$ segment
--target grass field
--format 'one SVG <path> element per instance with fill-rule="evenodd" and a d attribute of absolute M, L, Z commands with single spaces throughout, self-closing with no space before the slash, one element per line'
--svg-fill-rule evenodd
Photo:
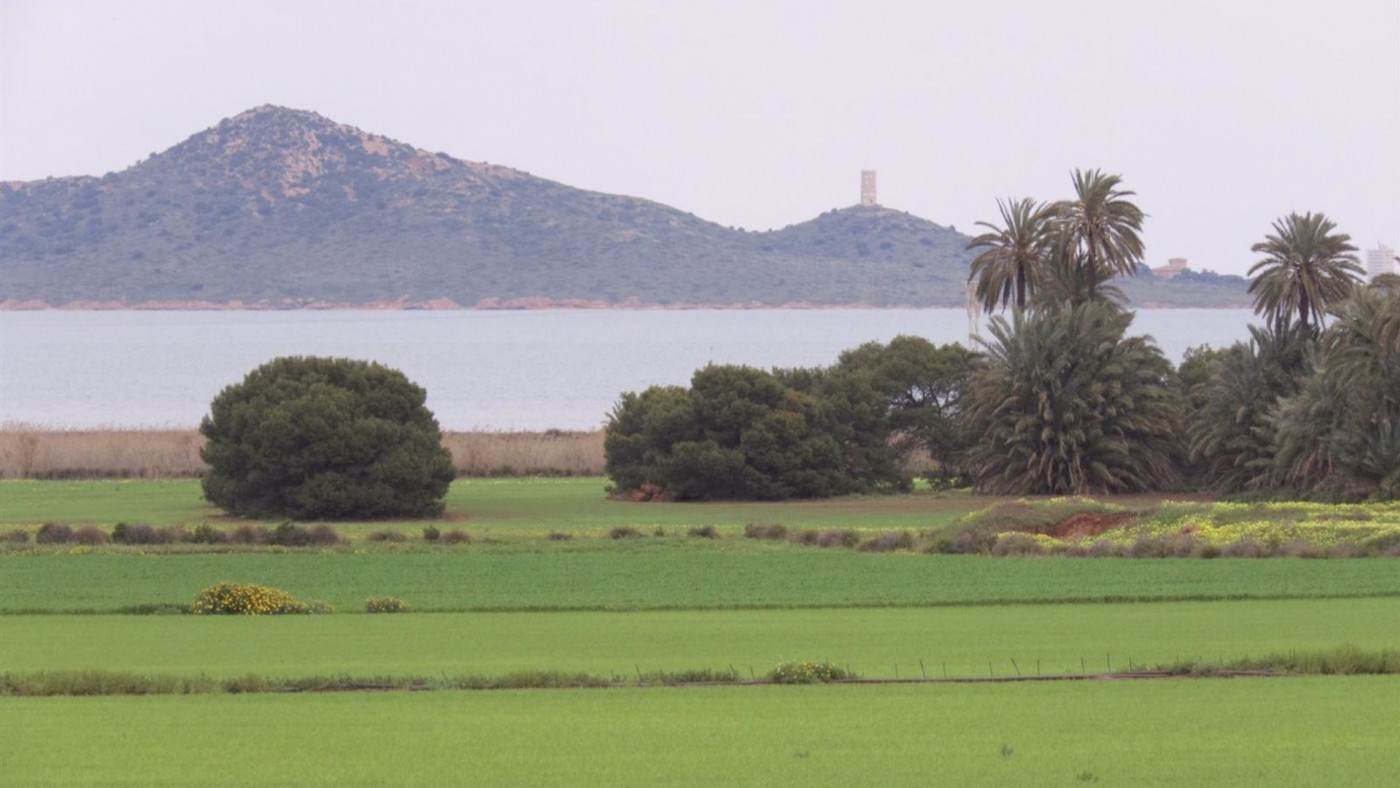
<path fill-rule="evenodd" d="M 540 540 L 527 545 L 486 546 L 416 552 L 335 550 L 173 555 L 150 555 L 100 548 L 89 554 L 0 555 L 6 592 L 0 595 L 0 612 L 117 611 L 139 605 L 187 605 L 201 589 L 220 581 L 252 582 L 287 590 L 299 598 L 326 601 L 339 611 L 359 611 L 368 597 L 395 596 L 419 610 L 520 610 L 921 606 L 978 603 L 1242 598 L 1400 596 L 1400 566 L 1390 559 L 1327 560 L 1275 559 L 1106 559 L 1006 558 L 859 552 L 801 547 L 734 538 L 719 540 L 654 539 L 557 543 Z"/>
<path fill-rule="evenodd" d="M 439 527 L 460 527 L 476 533 L 541 534 L 554 529 L 576 534 L 602 534 L 614 526 L 629 525 L 648 530 L 713 525 L 739 528 L 752 522 L 775 522 L 800 527 L 927 528 L 944 525 L 973 509 L 987 504 L 987 500 L 961 496 L 937 497 L 930 495 L 848 497 L 834 500 L 779 503 L 700 503 L 677 505 L 640 504 L 606 499 L 604 478 L 588 477 L 536 479 L 469 479 L 453 482 L 447 500 L 447 512 Z M 222 511 L 203 503 L 198 479 L 124 481 L 0 481 L 0 524 L 33 525 L 49 522 L 113 524 L 119 521 L 159 525 L 211 523 L 228 524 Z M 388 527 L 386 523 L 360 523 L 339 526 L 350 535 Z M 399 526 L 415 533 L 425 524 L 417 521 Z"/>
<path fill-rule="evenodd" d="M 410 677 L 466 674 L 497 676 L 520 670 L 552 670 L 603 675 L 710 668 L 762 675 L 780 661 L 792 659 L 829 660 L 867 677 L 928 677 L 1005 675 L 1042 673 L 1104 672 L 1198 656 L 1214 662 L 1277 651 L 1327 649 L 1347 642 L 1364 649 L 1400 649 L 1400 599 L 1239 602 L 819 610 L 524 613 L 258 617 L 133 616 L 0 616 L 0 669 L 18 673 L 61 670 L 94 670 L 222 678 L 253 674 L 281 678 L 333 675 Z"/>
<path fill-rule="evenodd" d="M 864 552 L 743 538 L 747 523 L 783 523 L 790 528 L 937 529 L 993 501 L 965 496 L 880 496 L 779 504 L 633 504 L 606 500 L 600 479 L 464 480 L 453 485 L 442 528 L 464 528 L 476 537 L 469 545 L 371 544 L 368 532 L 391 527 L 417 536 L 424 523 L 336 525 L 352 542 L 325 549 L 9 545 L 0 553 L 0 674 L 95 670 L 158 676 L 237 678 L 500 676 L 529 669 L 611 676 L 708 668 L 760 675 L 786 659 L 829 660 L 870 677 L 975 676 L 1120 670 L 1192 657 L 1218 661 L 1287 650 L 1400 649 L 1400 572 L 1394 559 L 1089 559 Z M 501 785 L 1193 785 L 1380 785 L 1395 782 L 1400 743 L 1390 732 L 1400 684 L 1393 676 L 951 686 L 730 687 L 53 698 L 0 697 L 0 729 L 7 731 L 0 783 L 285 784 L 467 783 Z M 234 525 L 201 502 L 196 480 L 134 482 L 0 482 L 0 525 L 32 531 L 40 522 Z M 226 580 L 264 584 L 336 606 L 336 614 L 277 617 L 113 615 L 125 609 L 189 603 L 201 588 Z M 360 614 L 368 597 L 403 598 L 415 613 L 380 616 Z M 605 533 L 619 524 L 637 528 L 646 538 L 609 539 Z M 688 538 L 688 528 L 717 525 L 721 539 Z M 574 534 L 567 542 L 546 539 L 550 530 Z"/>
<path fill-rule="evenodd" d="M 792 687 L 104 698 L 4 699 L 0 711 L 6 734 L 5 779 L 15 784 L 138 781 L 144 784 L 406 784 L 702 786 L 998 785 L 1293 786 L 1394 784 L 1400 745 L 1393 732 L 1400 682 L 1383 678 L 1358 678 L 1065 683 L 1056 685 Z"/>

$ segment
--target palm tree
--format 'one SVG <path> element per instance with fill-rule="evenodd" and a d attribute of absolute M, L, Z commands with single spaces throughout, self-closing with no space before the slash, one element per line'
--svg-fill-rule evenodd
<path fill-rule="evenodd" d="M 1024 309 L 1034 290 L 1048 252 L 1049 231 L 1053 210 L 1044 203 L 1037 203 L 1029 197 L 1018 200 L 997 201 L 1002 220 L 1002 227 L 986 222 L 976 222 L 991 231 L 975 237 L 968 245 L 968 249 L 985 249 L 972 261 L 969 280 L 976 278 L 976 294 L 986 312 L 990 312 L 1001 306 L 1014 304 L 1017 309 Z"/>
<path fill-rule="evenodd" d="M 1360 281 L 1363 272 L 1348 235 L 1334 232 L 1336 225 L 1323 214 L 1310 212 L 1300 216 L 1294 212 L 1273 223 L 1274 233 L 1252 247 L 1251 251 L 1265 254 L 1264 258 L 1252 266 L 1248 273 L 1253 279 L 1248 290 L 1254 295 L 1255 311 L 1269 319 L 1286 318 L 1296 313 L 1298 325 L 1305 328 L 1320 329 L 1329 306 L 1346 298 L 1352 285 Z"/>
<path fill-rule="evenodd" d="M 1174 464 L 1181 413 L 1179 395 L 1174 391 L 1172 367 L 1148 337 L 1124 337 L 1133 315 L 1100 302 L 1028 313 L 1013 310 L 1010 322 L 998 316 L 991 321 L 992 339 L 984 343 L 987 361 L 974 374 L 967 417 L 970 433 L 979 437 L 969 454 L 978 491 L 993 494 L 1094 494 L 1162 490 L 1177 479 Z"/>
<path fill-rule="evenodd" d="M 1145 215 L 1137 205 L 1127 199 L 1136 193 L 1120 188 L 1121 176 L 1103 174 L 1099 169 L 1085 171 L 1076 169 L 1073 174 L 1075 198 L 1057 204 L 1060 237 L 1067 263 L 1080 269 L 1086 288 L 1083 298 L 1089 301 L 1097 300 L 1100 281 L 1115 275 L 1133 275 L 1143 258 L 1143 245 L 1139 235 Z"/>

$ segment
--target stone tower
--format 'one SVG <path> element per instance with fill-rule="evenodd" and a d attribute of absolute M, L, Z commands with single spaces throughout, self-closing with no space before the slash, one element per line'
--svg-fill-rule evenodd
<path fill-rule="evenodd" d="M 861 175 L 861 194 L 860 205 L 865 206 L 872 206 L 877 205 L 876 186 L 876 171 L 872 170 L 862 170 Z"/>

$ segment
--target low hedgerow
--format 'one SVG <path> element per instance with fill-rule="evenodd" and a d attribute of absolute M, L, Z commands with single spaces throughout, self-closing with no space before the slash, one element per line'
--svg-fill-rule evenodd
<path fill-rule="evenodd" d="M 224 582 L 206 588 L 197 595 L 191 606 L 191 613 L 202 614 L 265 615 L 290 614 L 302 614 L 312 612 L 311 607 L 284 591 L 253 584 Z"/>
<path fill-rule="evenodd" d="M 891 531 L 879 535 L 860 544 L 857 549 L 864 552 L 889 552 L 899 550 L 911 550 L 914 546 L 914 538 L 912 533 L 908 531 Z"/>
<path fill-rule="evenodd" d="M 84 525 L 73 531 L 71 541 L 82 545 L 93 546 L 104 545 L 111 542 L 111 536 L 103 529 L 94 525 Z"/>
<path fill-rule="evenodd" d="M 642 537 L 643 534 L 637 529 L 631 526 L 618 526 L 609 530 L 608 535 L 610 539 L 625 539 Z"/>
<path fill-rule="evenodd" d="M 399 613 L 408 611 L 408 605 L 402 600 L 392 597 L 376 597 L 367 599 L 365 608 L 365 612 L 370 613 Z"/>
<path fill-rule="evenodd" d="M 839 666 L 826 662 L 798 661 L 785 661 L 774 667 L 768 674 L 768 678 L 776 683 L 789 684 L 803 684 L 826 683 L 854 678 L 854 674 Z"/>
<path fill-rule="evenodd" d="M 201 523 L 194 531 L 191 535 L 190 541 L 199 544 L 223 544 L 230 541 L 228 534 L 206 523 Z"/>
<path fill-rule="evenodd" d="M 30 538 L 29 532 L 19 529 L 14 529 L 6 532 L 0 540 L 12 544 L 26 544 Z"/>
<path fill-rule="evenodd" d="M 366 537 L 368 541 L 377 542 L 382 542 L 401 543 L 407 541 L 407 535 L 400 531 L 388 529 L 372 531 Z"/>
<path fill-rule="evenodd" d="M 721 534 L 714 525 L 705 525 L 703 526 L 690 528 L 687 533 L 688 536 L 694 538 L 717 539 L 721 538 Z"/>
<path fill-rule="evenodd" d="M 788 537 L 788 528 L 782 523 L 750 523 L 745 526 L 744 534 L 747 539 L 782 540 Z"/>
<path fill-rule="evenodd" d="M 72 540 L 73 534 L 73 528 L 67 524 L 51 522 L 41 525 L 35 535 L 35 542 L 39 544 L 64 544 Z"/>
<path fill-rule="evenodd" d="M 281 546 L 296 547 L 323 546 L 332 546 L 341 544 L 343 540 L 335 530 L 328 525 L 322 524 L 310 527 L 300 526 L 290 522 L 284 522 L 273 529 L 268 538 L 268 543 Z"/>
<path fill-rule="evenodd" d="M 467 544 L 471 543 L 472 539 L 471 535 L 466 531 L 459 529 L 452 529 L 442 534 L 441 541 L 446 544 Z"/>
<path fill-rule="evenodd" d="M 244 524 L 235 527 L 228 534 L 228 541 L 235 544 L 248 545 L 261 545 L 269 543 L 270 535 L 268 529 L 263 526 L 255 524 Z"/>
<path fill-rule="evenodd" d="M 547 534 L 546 538 L 551 541 L 568 541 L 573 539 L 573 535 L 571 533 L 563 532 L 556 530 L 552 530 Z"/>

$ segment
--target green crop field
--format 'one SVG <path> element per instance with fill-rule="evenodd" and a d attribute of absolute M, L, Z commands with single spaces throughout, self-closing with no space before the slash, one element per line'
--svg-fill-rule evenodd
<path fill-rule="evenodd" d="M 284 589 L 300 598 L 327 601 L 340 611 L 359 611 L 370 596 L 395 596 L 419 610 L 645 609 L 759 607 L 920 606 L 970 603 L 1400 595 L 1400 572 L 1390 559 L 1322 560 L 1280 559 L 1115 559 L 1009 558 L 859 552 L 730 538 L 718 540 L 585 540 L 413 551 L 304 550 L 145 555 L 127 549 L 97 548 L 91 553 L 0 554 L 6 590 L 0 597 L 0 612 L 116 611 L 133 606 L 189 603 L 200 589 L 221 581 L 252 582 Z"/>
<path fill-rule="evenodd" d="M 335 524 L 350 543 L 329 548 L 6 543 L 0 553 L 0 673 L 24 679 L 82 671 L 193 679 L 500 676 L 533 670 L 627 679 L 637 673 L 707 669 L 761 675 L 786 659 L 827 660 L 875 678 L 1095 673 L 1197 658 L 1209 662 L 1352 645 L 1371 652 L 1400 649 L 1400 574 L 1394 559 L 1100 559 L 868 552 L 744 538 L 746 523 L 858 530 L 865 538 L 887 530 L 934 531 L 995 500 L 924 493 L 776 504 L 637 504 L 606 500 L 599 478 L 458 481 L 438 528 L 470 531 L 471 544 L 433 545 L 418 538 L 423 522 Z M 0 728 L 6 731 L 1 783 L 281 784 L 466 783 L 501 785 L 1080 785 L 1244 785 L 1389 784 L 1400 749 L 1390 730 L 1400 679 L 1381 676 L 1253 679 L 1095 680 L 1050 684 L 656 688 L 29 698 L 0 696 Z M 43 522 L 238 525 L 201 502 L 197 481 L 0 482 L 0 525 L 32 533 Z M 240 617 L 116 613 L 188 605 L 199 590 L 220 581 L 254 582 L 334 605 L 333 615 Z M 1268 536 L 1272 509 L 1215 507 L 1209 516 L 1249 517 L 1248 531 Z M 366 598 L 388 596 L 408 602 L 408 614 L 363 615 Z M 1044 518 L 1046 506 L 1085 506 L 1032 501 L 983 516 Z M 388 527 L 416 537 L 399 544 L 369 541 L 369 533 Z M 716 525 L 721 539 L 691 538 L 688 529 Z M 641 538 L 608 539 L 609 528 L 635 527 Z M 1146 512 L 1156 501 L 1118 500 Z"/>
<path fill-rule="evenodd" d="M 799 527 L 926 528 L 944 525 L 991 500 L 966 496 L 937 497 L 931 494 L 851 497 L 833 500 L 779 503 L 704 503 L 661 505 L 609 500 L 605 494 L 605 478 L 544 478 L 540 479 L 465 479 L 454 482 L 447 498 L 447 511 L 440 528 L 459 527 L 473 531 L 541 534 L 553 529 L 579 534 L 598 534 L 616 526 L 687 528 L 706 525 L 739 527 L 752 522 L 779 522 Z M 228 524 L 221 511 L 203 502 L 198 479 L 121 481 L 0 481 L 0 524 L 34 525 L 45 522 L 113 524 L 122 521 L 164 525 L 209 522 Z M 342 525 L 346 532 L 352 534 L 388 527 L 386 523 Z M 419 531 L 425 523 L 418 521 L 397 526 Z"/>
<path fill-rule="evenodd" d="M 709 668 L 763 674 L 781 660 L 830 660 L 867 677 L 974 676 L 1102 671 L 1165 663 L 1186 656 L 1216 661 L 1290 650 L 1322 650 L 1349 643 L 1368 650 L 1400 649 L 1400 599 L 1354 599 L 885 609 L 431 614 L 246 617 L 210 616 L 0 616 L 0 670 L 21 673 L 61 670 L 96 670 L 220 678 L 251 674 L 280 678 L 332 675 L 410 677 L 467 674 L 497 676 L 520 670 L 552 670 L 602 675 Z"/>
<path fill-rule="evenodd" d="M 125 698 L 0 699 L 0 723 L 6 731 L 5 780 L 12 783 L 273 784 L 458 784 L 534 786 L 979 785 L 1289 786 L 1394 784 L 1400 743 L 1394 735 L 1394 710 L 1400 702 L 1400 681 L 1384 677 L 1146 682 L 1105 681 L 1043 685 L 792 687 L 212 696 Z"/>

